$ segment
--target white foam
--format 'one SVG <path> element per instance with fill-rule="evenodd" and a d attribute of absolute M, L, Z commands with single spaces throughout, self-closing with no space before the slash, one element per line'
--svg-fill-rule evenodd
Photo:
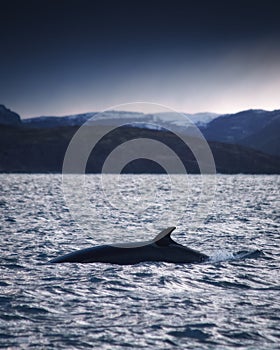
<path fill-rule="evenodd" d="M 219 250 L 210 255 L 210 257 L 209 257 L 211 262 L 219 262 L 231 260 L 235 258 L 234 254 L 233 253 L 226 250 Z"/>

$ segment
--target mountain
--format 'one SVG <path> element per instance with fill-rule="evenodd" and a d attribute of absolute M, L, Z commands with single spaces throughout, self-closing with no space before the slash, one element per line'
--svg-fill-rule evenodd
<path fill-rule="evenodd" d="M 280 110 L 271 111 L 257 110 L 247 110 L 235 114 L 223 115 L 216 118 L 200 129 L 208 141 L 216 141 L 246 146 L 273 155 L 280 156 Z"/>
<path fill-rule="evenodd" d="M 69 143 L 78 128 L 74 126 L 35 129 L 29 128 L 14 128 L 3 126 L 0 129 L 0 172 L 33 173 L 60 173 L 62 170 L 62 166 L 65 153 Z M 188 173 L 199 173 L 198 165 L 193 154 L 183 142 L 183 141 L 174 134 L 168 131 L 162 130 L 152 130 L 140 128 L 128 127 L 122 127 L 114 130 L 101 139 L 92 152 L 87 163 L 87 173 L 98 173 L 102 171 L 102 167 L 104 162 L 108 156 L 117 146 L 126 141 L 138 138 L 145 138 L 157 140 L 164 143 L 169 147 L 174 150 L 185 166 Z M 215 161 L 217 172 L 230 174 L 235 173 L 264 174 L 269 174 L 280 173 L 280 159 L 242 146 L 228 144 L 217 142 L 209 142 Z M 162 173 L 165 171 L 157 164 L 148 160 L 137 160 L 130 163 L 125 167 L 124 172 L 129 173 Z M 95 132 L 94 127 L 88 126 L 90 132 Z M 161 153 L 160 157 L 166 161 L 166 155 Z"/>
<path fill-rule="evenodd" d="M 30 128 L 53 128 L 71 126 L 80 126 L 86 122 L 90 123 L 91 118 L 100 125 L 107 125 L 118 126 L 122 124 L 139 128 L 144 128 L 154 130 L 161 130 L 165 129 L 184 134 L 195 136 L 197 131 L 196 126 L 200 129 L 208 141 L 217 141 L 225 143 L 238 144 L 273 155 L 280 156 L 280 110 L 271 111 L 257 110 L 248 110 L 234 114 L 220 115 L 213 113 L 201 113 L 193 114 L 170 112 L 147 114 L 134 112 L 118 111 L 93 112 L 66 116 L 62 117 L 40 117 L 25 119 L 22 120 L 22 126 Z"/>
<path fill-rule="evenodd" d="M 280 156 L 280 117 L 274 120 L 262 129 L 247 137 L 241 140 L 239 144 L 256 149 L 269 154 Z"/>
<path fill-rule="evenodd" d="M 82 124 L 86 121 L 88 130 L 94 134 L 98 128 L 105 128 L 105 125 L 115 126 L 124 125 L 108 133 L 98 142 L 87 162 L 87 173 L 97 173 L 101 171 L 103 164 L 109 154 L 123 142 L 138 138 L 145 138 L 157 140 L 164 143 L 176 152 L 186 168 L 188 173 L 199 173 L 198 165 L 193 154 L 178 135 L 182 132 L 191 139 L 196 140 L 193 134 L 194 124 L 188 119 L 192 119 L 211 140 L 209 144 L 215 160 L 216 168 L 219 173 L 236 173 L 267 174 L 280 173 L 280 158 L 247 147 L 240 143 L 243 142 L 252 145 L 257 141 L 256 147 L 267 147 L 269 151 L 278 138 L 277 130 L 279 111 L 272 112 L 258 111 L 247 111 L 234 115 L 219 116 L 207 113 L 196 115 L 184 115 L 178 118 L 177 114 L 169 113 L 145 114 L 133 112 L 109 111 L 96 114 L 90 113 L 61 117 L 42 117 L 29 119 L 21 121 L 19 116 L 1 105 L 3 115 L 0 120 L 0 172 L 37 172 L 41 173 L 50 172 L 61 172 L 65 153 L 73 136 Z M 141 173 L 161 173 L 165 170 L 153 161 L 144 159 L 131 162 L 125 167 L 124 172 Z M 92 124 L 89 120 L 93 115 L 98 121 L 98 126 Z M 167 154 L 162 154 L 158 156 L 166 161 Z M 175 134 L 167 129 L 177 130 Z M 242 127 L 235 121 L 237 117 Z M 221 138 L 223 142 L 214 139 Z M 231 143 L 236 139 L 236 144 Z"/>
<path fill-rule="evenodd" d="M 80 126 L 94 117 L 94 120 L 98 120 L 99 125 L 114 125 L 125 124 L 148 128 L 153 128 L 151 124 L 164 124 L 167 128 L 171 126 L 182 131 L 190 121 L 199 126 L 203 126 L 219 116 L 218 114 L 205 112 L 206 113 L 189 114 L 183 113 L 169 112 L 150 114 L 146 114 L 137 112 L 117 111 L 111 110 L 113 111 L 97 112 L 91 112 L 82 114 L 70 115 L 61 117 L 53 116 L 45 116 L 23 119 L 22 122 L 25 127 L 34 128 L 51 128 L 65 126 Z"/>
<path fill-rule="evenodd" d="M 6 108 L 5 106 L 0 104 L 0 125 L 4 125 L 13 127 L 17 127 L 21 125 L 21 120 L 19 115 Z"/>

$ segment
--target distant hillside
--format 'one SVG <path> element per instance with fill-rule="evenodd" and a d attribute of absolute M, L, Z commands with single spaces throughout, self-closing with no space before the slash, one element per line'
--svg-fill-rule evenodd
<path fill-rule="evenodd" d="M 220 116 L 209 123 L 204 127 L 201 130 L 207 140 L 223 142 L 243 145 L 273 155 L 280 156 L 280 110 L 276 110 L 271 112 L 260 110 L 249 110 L 234 114 Z"/>
<path fill-rule="evenodd" d="M 62 166 L 65 152 L 70 141 L 77 130 L 77 127 L 66 127 L 47 129 L 30 129 L 22 128 L 0 127 L 0 172 L 41 173 L 52 172 L 56 173 L 62 171 Z M 117 129 L 104 137 L 96 146 L 89 159 L 87 165 L 87 173 L 99 173 L 106 158 L 113 149 L 118 145 L 128 140 L 140 137 L 154 139 L 163 142 L 174 150 L 178 155 L 184 164 L 188 173 L 199 173 L 198 165 L 192 153 L 183 143 L 178 137 L 170 132 L 127 127 Z M 280 173 L 280 159 L 241 146 L 215 142 L 210 142 L 209 144 L 214 156 L 217 170 L 220 173 L 246 173 L 261 174 Z M 150 161 L 141 160 L 130 163 L 124 170 L 128 173 L 160 173 L 164 170 Z"/>
<path fill-rule="evenodd" d="M 64 117 L 49 116 L 45 116 L 25 119 L 21 120 L 24 127 L 33 128 L 51 128 L 71 126 L 81 126 L 86 122 L 90 123 L 90 119 L 98 120 L 98 125 L 108 125 L 117 126 L 121 124 L 133 126 L 140 128 L 155 129 L 160 129 L 164 128 L 171 129 L 177 132 L 192 134 L 194 126 L 203 127 L 212 120 L 218 117 L 218 114 L 210 113 L 184 114 L 173 112 L 146 114 L 138 112 L 119 111 L 111 110 L 112 111 L 98 112 L 91 112 L 82 114 L 63 116 Z"/>
<path fill-rule="evenodd" d="M 40 120 L 39 125 L 42 121 L 45 126 L 30 126 L 27 121 L 23 123 L 10 111 L 5 109 L 5 120 L 2 124 L 0 119 L 0 172 L 41 173 L 50 172 L 54 173 L 61 172 L 64 156 L 70 140 L 78 129 L 77 120 L 88 118 L 87 115 L 72 118 L 71 123 L 66 125 L 60 119 L 54 120 L 50 118 Z M 175 151 L 184 164 L 188 173 L 199 173 L 198 165 L 194 156 L 188 147 L 175 134 L 163 129 L 157 129 L 142 127 L 142 128 L 130 126 L 118 128 L 105 136 L 97 145 L 89 158 L 86 169 L 88 173 L 97 173 L 101 172 L 104 161 L 113 149 L 125 141 L 137 138 L 147 138 L 157 140 L 164 143 Z M 268 174 L 280 173 L 280 158 L 240 145 L 214 141 L 210 141 L 209 145 L 213 153 L 218 173 L 229 173 Z M 161 173 L 165 171 L 156 163 L 148 160 L 135 160 L 125 167 L 124 172 L 131 173 Z M 273 122 L 268 122 L 266 127 L 262 127 L 263 121 L 259 127 L 255 127 L 253 132 L 245 131 L 243 139 L 252 144 L 255 136 L 259 133 L 267 136 L 262 138 L 267 144 L 275 139 L 270 137 L 276 128 L 270 129 Z M 153 115 L 153 118 L 161 118 L 161 122 L 165 119 L 166 123 L 171 123 L 175 119 L 169 114 L 159 115 Z M 110 112 L 114 116 L 121 113 L 122 120 L 131 120 L 133 112 Z M 219 120 L 227 119 L 229 116 L 219 117 L 213 116 L 214 120 L 210 122 L 209 126 Z M 88 125 L 89 130 L 94 133 L 96 127 Z M 244 126 L 245 130 L 250 130 L 245 122 Z M 182 126 L 179 122 L 177 126 L 179 131 Z M 238 138 L 240 131 L 233 134 Z M 159 156 L 166 159 L 166 154 Z M 235 120 L 232 125 L 235 131 Z M 190 132 L 188 137 L 193 138 Z M 212 126 L 208 130 L 213 131 Z M 206 125 L 204 132 L 208 129 Z M 276 115 L 274 120 L 278 120 Z"/>
<path fill-rule="evenodd" d="M 195 135 L 195 125 L 200 128 L 207 140 L 241 145 L 273 155 L 280 156 L 280 111 L 249 110 L 234 114 L 220 115 L 212 113 L 180 114 L 187 118 L 177 118 L 178 114 L 174 112 L 146 114 L 134 112 L 120 111 L 93 112 L 61 117 L 39 117 L 22 120 L 22 126 L 30 128 L 52 128 L 72 126 L 80 126 L 93 117 L 98 120 L 100 125 L 116 125 L 123 124 L 150 129 L 162 129 L 162 125 L 167 129 L 172 129 L 178 133 L 182 133 L 190 135 Z"/>
<path fill-rule="evenodd" d="M 5 106 L 0 104 L 0 125 L 13 126 L 17 126 L 21 125 L 21 120 L 19 115 L 6 108 Z"/>

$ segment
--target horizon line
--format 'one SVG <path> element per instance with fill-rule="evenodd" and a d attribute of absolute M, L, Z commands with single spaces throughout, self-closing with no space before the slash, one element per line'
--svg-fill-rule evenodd
<path fill-rule="evenodd" d="M 28 116 L 23 116 L 16 111 L 5 106 L 6 108 L 11 110 L 19 115 L 21 119 L 28 119 L 44 117 L 59 117 L 63 118 L 63 117 L 79 115 L 92 114 L 96 114 L 108 112 L 118 112 L 133 113 L 137 113 L 145 115 L 153 114 L 170 113 L 175 113 L 188 115 L 211 114 L 219 116 L 226 115 L 236 114 L 247 111 L 258 111 L 271 112 L 275 111 L 280 110 L 280 107 L 275 109 L 252 108 L 238 110 L 227 112 L 221 112 L 203 111 L 188 113 L 190 112 L 172 110 L 168 111 L 150 111 L 152 112 L 145 111 L 145 112 L 137 110 L 119 109 L 108 109 L 92 111 L 86 111 L 65 113 L 51 114 L 47 114 Z"/>

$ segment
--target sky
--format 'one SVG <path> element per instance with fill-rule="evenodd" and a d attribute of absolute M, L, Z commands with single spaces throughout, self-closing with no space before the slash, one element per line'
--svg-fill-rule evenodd
<path fill-rule="evenodd" d="M 0 15 L 0 103 L 20 114 L 22 118 L 45 115 L 64 115 L 111 109 L 117 105 L 139 101 L 165 105 L 175 110 L 188 113 L 206 112 L 231 113 L 253 108 L 271 110 L 280 108 L 280 6 L 277 1 L 186 1 L 126 1 L 48 0 L 2 1 Z"/>

